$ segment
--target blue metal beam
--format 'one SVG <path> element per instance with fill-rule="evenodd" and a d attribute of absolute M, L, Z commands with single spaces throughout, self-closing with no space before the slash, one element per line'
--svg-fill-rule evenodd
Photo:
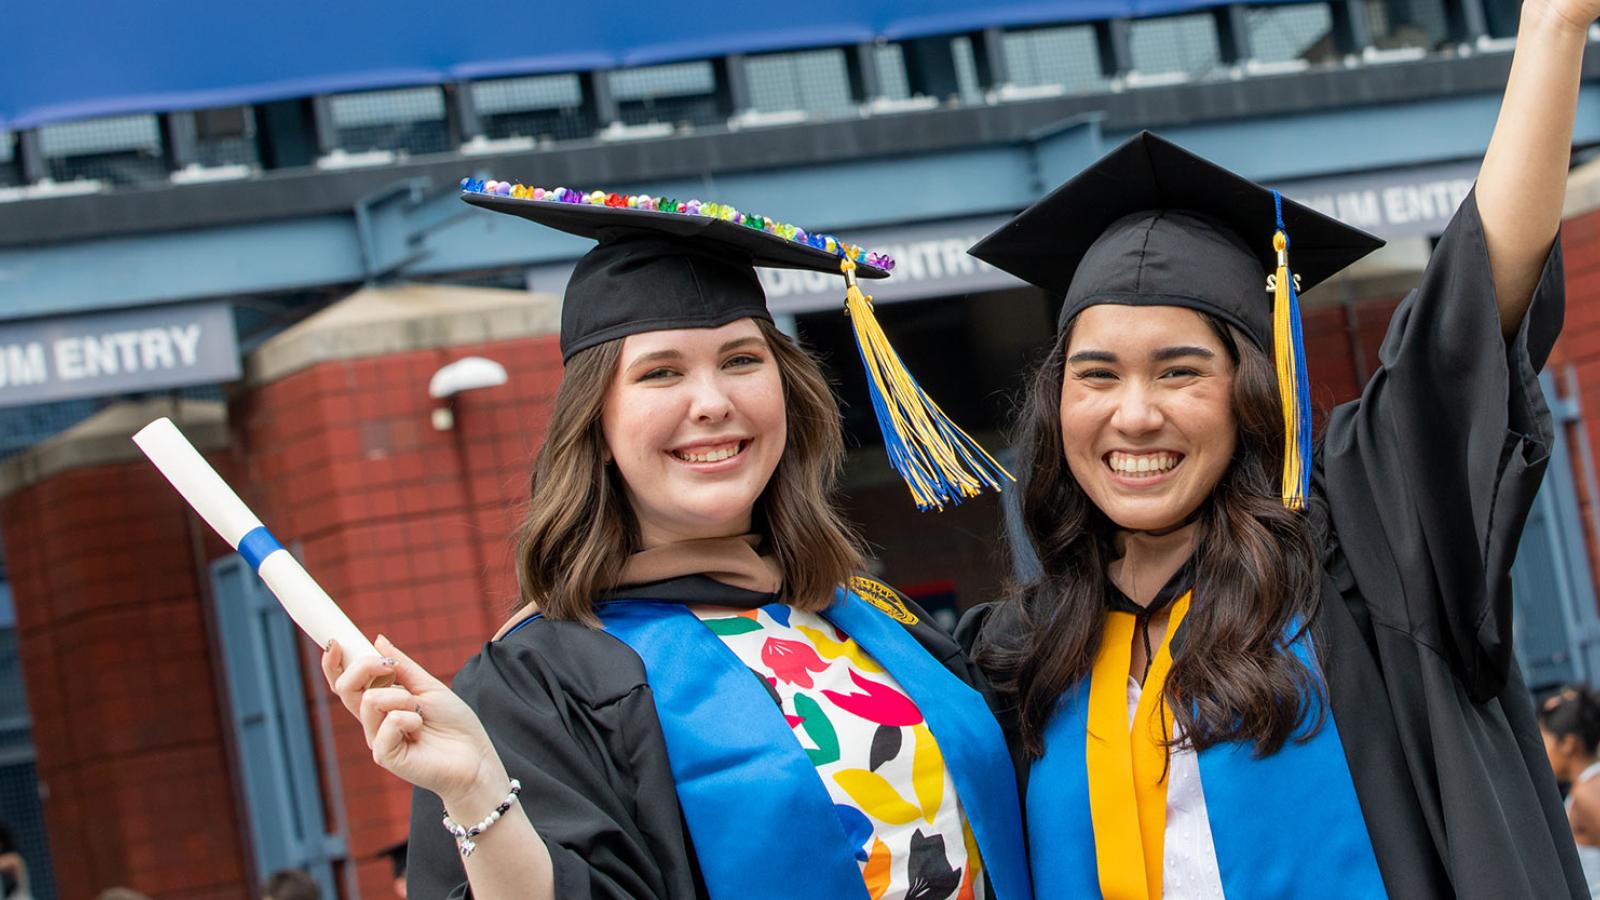
<path fill-rule="evenodd" d="M 298 289 L 361 281 L 393 274 L 430 275 L 571 259 L 583 252 L 587 242 L 495 214 L 462 209 L 451 186 L 402 184 L 366 199 L 348 214 L 297 218 L 252 225 L 0 250 L 0 320 L 61 314 L 216 296 Z M 1097 121 L 1087 118 L 1026 139 L 965 150 L 730 174 L 644 185 L 609 185 L 615 190 L 717 200 L 789 222 L 833 229 L 847 238 L 854 228 L 1017 210 L 1061 182 L 1127 135 L 1101 132 Z M 1480 157 L 1493 127 L 1500 96 L 1487 93 L 1455 98 L 1169 128 L 1163 134 L 1251 177 L 1270 181 Z M 1580 96 L 1576 143 L 1600 143 L 1600 86 L 1588 86 Z"/>
<path fill-rule="evenodd" d="M 1331 110 L 1310 116 L 1258 119 L 1162 129 L 1163 136 L 1223 165 L 1262 181 L 1287 180 L 1326 174 L 1406 166 L 1481 157 L 1487 146 L 1501 102 L 1500 94 L 1483 94 L 1421 103 Z M 1589 144 L 1600 141 L 1600 85 L 1589 84 L 1580 93 L 1573 144 Z M 1125 133 L 1107 136 L 1113 144 L 1131 135 Z"/>

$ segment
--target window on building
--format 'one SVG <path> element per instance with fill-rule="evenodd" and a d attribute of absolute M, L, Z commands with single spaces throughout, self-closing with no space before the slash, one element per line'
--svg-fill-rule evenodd
<path fill-rule="evenodd" d="M 1259 62 L 1286 62 L 1300 60 L 1319 62 L 1330 60 L 1337 56 L 1332 33 L 1332 12 L 1326 2 L 1248 7 L 1246 11 L 1249 45 L 1252 59 Z"/>
<path fill-rule="evenodd" d="M 335 133 L 334 146 L 349 153 L 385 150 L 412 155 L 447 152 L 454 149 L 450 136 L 443 89 L 437 86 L 375 91 L 330 96 L 327 100 Z"/>
<path fill-rule="evenodd" d="M 39 127 L 40 147 L 50 178 L 60 182 L 82 179 L 102 180 L 118 185 L 131 185 L 165 181 L 168 177 L 157 116 L 152 114 L 100 118 Z"/>
<path fill-rule="evenodd" d="M 617 70 L 611 74 L 611 89 L 624 125 L 639 125 L 657 123 L 697 126 L 719 125 L 726 123 L 727 113 L 719 97 L 714 69 L 709 60 Z"/>
<path fill-rule="evenodd" d="M 200 110 L 194 113 L 196 136 L 196 161 L 204 167 L 216 167 L 238 165 L 260 168 L 261 163 L 257 139 L 257 129 L 254 111 L 249 106 L 235 106 Z"/>
<path fill-rule="evenodd" d="M 102 401 L 95 399 L 79 399 L 12 407 L 0 409 L 0 461 L 17 454 L 40 442 L 77 424 L 95 413 L 101 406 Z"/>
<path fill-rule="evenodd" d="M 470 87 L 474 104 L 481 121 L 484 135 L 491 139 L 523 137 L 554 141 L 585 139 L 593 135 L 596 127 L 592 110 L 585 106 L 582 86 L 579 75 L 568 73 L 499 79 L 472 83 Z"/>
<path fill-rule="evenodd" d="M 0 187 L 16 186 L 22 183 L 22 177 L 16 149 L 16 135 L 12 132 L 0 128 Z"/>
<path fill-rule="evenodd" d="M 752 108 L 759 112 L 805 111 L 809 116 L 823 118 L 855 115 L 857 104 L 851 94 L 845 50 L 835 48 L 822 50 L 755 55 L 745 59 L 745 70 L 749 85 Z"/>
<path fill-rule="evenodd" d="M 1396 49 L 1408 47 L 1431 48 L 1447 43 L 1449 39 L 1448 17 L 1442 0 L 1367 0 L 1367 9 L 1374 47 L 1381 49 Z"/>
<path fill-rule="evenodd" d="M 984 102 L 984 89 L 978 67 L 976 52 L 971 38 L 964 34 L 951 39 L 951 52 L 954 65 L 957 90 L 957 95 L 963 103 L 974 104 Z"/>
<path fill-rule="evenodd" d="M 1060 26 L 1006 32 L 1002 40 L 1009 82 L 1020 87 L 1060 86 L 1068 93 L 1089 93 L 1104 90 L 1108 81 L 1102 72 L 1096 35 L 1092 25 Z"/>
<path fill-rule="evenodd" d="M 31 735 L 31 720 L 21 665 L 18 636 L 10 588 L 0 572 L 0 819 L 12 833 L 28 866 L 32 896 L 38 900 L 54 900 L 56 895 L 38 776 L 35 765 L 36 752 Z"/>
<path fill-rule="evenodd" d="M 884 43 L 874 47 L 874 60 L 877 70 L 880 94 L 883 98 L 893 100 L 904 100 L 910 98 L 910 89 L 903 47 L 897 43 Z"/>
<path fill-rule="evenodd" d="M 1208 13 L 1136 20 L 1131 23 L 1130 36 L 1132 71 L 1145 76 L 1168 75 L 1182 75 L 1197 79 L 1213 76 L 1224 71 L 1215 19 Z"/>
<path fill-rule="evenodd" d="M 1483 0 L 1487 29 L 1490 36 L 1494 38 L 1508 38 L 1515 37 L 1520 19 L 1521 0 Z"/>

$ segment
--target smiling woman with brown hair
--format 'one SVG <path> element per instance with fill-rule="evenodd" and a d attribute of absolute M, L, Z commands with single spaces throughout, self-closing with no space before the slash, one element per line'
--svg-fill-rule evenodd
<path fill-rule="evenodd" d="M 1477 184 L 1440 240 L 1419 286 L 1395 313 L 1374 375 L 1359 400 L 1331 411 L 1322 443 L 1314 447 L 1297 295 L 1374 249 L 1379 242 L 1154 136 L 1138 135 L 984 240 L 973 255 L 1065 297 L 1054 347 L 1032 380 L 1023 417 L 1022 526 L 1043 573 L 1008 599 L 970 613 L 958 633 L 999 686 L 1022 774 L 1034 886 L 1041 896 L 1130 898 L 1581 897 L 1589 896 L 1512 650 L 1509 568 L 1550 451 L 1551 423 L 1536 377 L 1561 326 L 1563 295 L 1559 227 L 1583 49 L 1600 0 L 1527 0 L 1503 105 Z"/>
<path fill-rule="evenodd" d="M 638 509 L 669 486 L 677 468 L 658 454 L 643 452 L 644 442 L 618 440 L 625 434 L 637 439 L 636 420 L 649 418 L 647 407 L 628 417 L 630 407 L 613 387 L 613 373 L 651 364 L 649 359 L 623 367 L 623 342 L 613 341 L 576 355 L 565 369 L 544 451 L 537 457 L 531 490 L 542 502 L 531 505 L 517 536 L 518 573 L 524 599 L 553 618 L 595 622 L 593 599 L 611 588 L 618 573 L 614 562 L 640 543 Z M 783 437 L 752 448 L 745 433 L 734 435 L 742 449 L 779 453 L 760 507 L 761 524 L 795 605 L 815 611 L 832 603 L 834 589 L 866 566 L 852 531 L 829 499 L 844 454 L 836 404 L 816 363 L 768 321 L 755 318 L 732 350 L 757 348 L 768 355 L 781 383 L 783 422 L 765 423 Z M 668 356 L 655 358 L 656 364 L 681 362 L 668 338 L 656 340 Z M 715 500 L 703 487 L 691 495 L 697 504 Z M 612 445 L 624 448 L 621 461 L 610 454 Z"/>
<path fill-rule="evenodd" d="M 410 896 L 431 898 L 830 898 L 866 900 L 1030 900 L 1017 793 L 1003 739 L 955 642 L 894 589 L 861 575 L 864 555 L 831 501 L 843 454 L 840 414 L 816 362 L 774 326 L 753 266 L 772 265 L 883 276 L 887 263 L 829 239 L 803 243 L 766 220 L 737 221 L 726 207 L 683 212 L 660 198 L 582 197 L 497 184 L 468 184 L 467 201 L 597 239 L 570 279 L 562 311 L 563 379 L 531 479 L 530 506 L 516 543 L 523 605 L 447 688 L 380 638 L 377 646 L 391 658 L 346 660 L 335 646 L 324 655 L 324 675 L 362 727 L 376 762 L 415 785 L 407 874 Z M 856 325 L 871 317 L 851 283 Z M 383 674 L 394 674 L 396 686 L 364 689 Z"/>

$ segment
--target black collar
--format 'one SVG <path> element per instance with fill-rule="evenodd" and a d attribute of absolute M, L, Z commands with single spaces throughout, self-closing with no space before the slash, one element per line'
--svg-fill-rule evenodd
<path fill-rule="evenodd" d="M 1147 605 L 1142 606 L 1126 595 L 1107 576 L 1105 602 L 1108 610 L 1130 613 L 1144 620 L 1166 608 L 1192 587 L 1197 563 L 1196 557 L 1191 555 Z"/>
<path fill-rule="evenodd" d="M 697 574 L 672 578 L 643 584 L 627 585 L 604 594 L 599 601 L 639 599 L 723 606 L 744 609 L 752 609 L 777 601 L 779 595 L 752 591 L 728 585 L 706 576 Z"/>
<path fill-rule="evenodd" d="M 1133 614 L 1145 651 L 1145 668 L 1138 680 L 1142 687 L 1154 660 L 1155 650 L 1150 639 L 1149 626 L 1152 617 L 1168 607 L 1192 587 L 1196 568 L 1196 557 L 1191 555 L 1147 605 L 1141 606 L 1126 595 L 1107 577 L 1106 604 L 1108 611 Z M 1171 652 L 1176 655 L 1183 630 L 1181 622 L 1179 629 L 1173 632 L 1169 645 Z"/>

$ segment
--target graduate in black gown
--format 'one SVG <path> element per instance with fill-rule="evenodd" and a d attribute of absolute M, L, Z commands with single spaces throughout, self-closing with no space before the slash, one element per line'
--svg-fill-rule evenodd
<path fill-rule="evenodd" d="M 1334 409 L 1312 449 L 1296 296 L 1375 247 L 1377 242 L 1152 136 L 1138 136 L 985 239 L 973 254 L 1065 297 L 1057 344 L 1034 378 L 1023 417 L 1022 518 L 1044 574 L 1015 596 L 973 612 L 957 632 L 997 683 L 1022 774 L 1035 891 L 1049 897 L 1398 897 L 1547 898 L 1588 896 L 1513 649 L 1509 567 L 1548 458 L 1552 425 L 1536 379 L 1562 323 L 1563 295 L 1558 229 L 1585 33 L 1600 3 L 1527 0 L 1504 105 L 1475 187 L 1443 235 L 1418 286 L 1394 314 L 1375 373 L 1359 399 Z"/>
<path fill-rule="evenodd" d="M 363 726 L 376 762 L 415 785 L 407 873 L 410 896 L 422 898 L 817 898 L 861 900 L 1029 900 L 1017 790 L 1004 739 L 957 644 L 902 595 L 861 573 L 863 552 L 829 499 L 844 451 L 838 410 L 816 362 L 774 327 L 752 264 L 886 275 L 888 260 L 722 206 L 468 182 L 465 200 L 598 240 L 576 267 L 564 300 L 561 339 L 565 372 L 532 479 L 531 501 L 515 550 L 524 605 L 447 688 L 380 637 L 383 658 L 345 661 L 336 646 L 323 657 L 327 680 Z M 899 404 L 902 422 L 921 414 L 944 441 L 890 436 L 918 502 L 937 505 L 996 483 L 1003 472 L 930 406 L 879 340 L 863 351 L 880 381 L 876 405 Z M 850 281 L 849 303 L 858 330 L 873 330 L 870 306 Z M 935 444 L 943 466 L 918 460 Z M 385 673 L 398 684 L 363 689 Z"/>

